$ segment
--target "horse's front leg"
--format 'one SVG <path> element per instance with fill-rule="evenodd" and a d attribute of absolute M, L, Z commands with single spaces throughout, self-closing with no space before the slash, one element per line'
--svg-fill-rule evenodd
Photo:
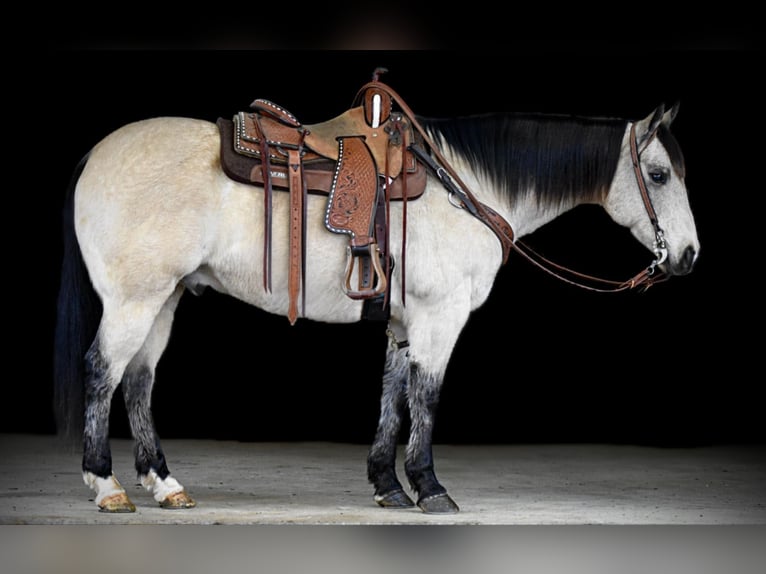
<path fill-rule="evenodd" d="M 410 366 L 408 393 L 411 422 L 410 438 L 407 447 L 405 463 L 405 471 L 412 488 L 418 495 L 417 505 L 426 513 L 437 514 L 451 514 L 459 511 L 459 507 L 447 493 L 446 488 L 441 485 L 435 474 L 432 447 L 434 417 L 438 403 L 443 378 L 428 373 L 418 364 L 414 362 Z"/>
<path fill-rule="evenodd" d="M 388 332 L 389 339 L 384 369 L 380 414 L 376 435 L 367 460 L 368 478 L 375 488 L 374 499 L 380 506 L 388 508 L 412 508 L 415 504 L 405 491 L 397 476 L 395 468 L 397 445 L 401 426 L 402 414 L 406 406 L 406 391 L 409 368 L 408 342 L 401 335 L 397 338 L 394 327 L 390 326 Z"/>
<path fill-rule="evenodd" d="M 435 293 L 431 303 L 418 308 L 416 300 L 407 311 L 409 316 L 406 325 L 410 344 L 407 395 L 411 423 L 409 440 L 407 445 L 404 468 L 411 487 L 417 494 L 417 504 L 425 513 L 444 514 L 459 512 L 459 508 L 438 480 L 435 473 L 432 446 L 434 422 L 445 372 L 459 335 L 470 315 L 470 283 L 454 286 L 446 293 Z"/>

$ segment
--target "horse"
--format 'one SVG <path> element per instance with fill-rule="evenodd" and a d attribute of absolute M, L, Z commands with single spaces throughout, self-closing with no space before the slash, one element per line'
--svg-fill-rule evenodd
<path fill-rule="evenodd" d="M 502 112 L 439 118 L 417 116 L 392 89 L 392 100 L 419 131 L 425 143 L 416 160 L 430 167 L 421 197 L 387 204 L 392 257 L 385 293 L 387 301 L 387 337 L 377 429 L 366 462 L 374 502 L 382 508 L 418 508 L 426 514 L 456 513 L 461 509 L 436 476 L 432 445 L 434 421 L 443 379 L 457 340 L 472 313 L 486 301 L 510 250 L 522 252 L 520 239 L 581 204 L 597 205 L 656 257 L 648 267 L 618 289 L 635 287 L 691 272 L 701 250 L 687 194 L 683 153 L 670 128 L 679 108 L 660 105 L 642 119 Z M 163 509 L 187 509 L 197 504 L 189 492 L 171 473 L 152 416 L 151 399 L 156 367 L 169 341 L 175 311 L 184 292 L 200 295 L 207 287 L 275 315 L 295 313 L 290 288 L 290 194 L 272 193 L 270 206 L 263 201 L 266 187 L 235 181 L 222 168 L 219 126 L 204 119 L 162 116 L 120 126 L 91 148 L 74 171 L 63 214 L 65 239 L 56 325 L 54 399 L 58 432 L 77 441 L 82 449 L 82 476 L 101 512 L 135 512 L 135 506 L 113 472 L 108 424 L 112 397 L 121 385 L 134 444 L 137 479 Z M 306 225 L 302 320 L 346 324 L 365 320 L 363 299 L 351 297 L 339 279 L 349 272 L 347 237 L 327 231 L 327 198 L 309 193 L 303 206 Z M 411 419 L 403 466 L 413 498 L 406 491 L 395 470 L 397 442 L 406 411 Z M 271 237 L 270 266 L 266 266 L 265 237 Z M 267 220 L 272 234 L 264 234 Z"/>

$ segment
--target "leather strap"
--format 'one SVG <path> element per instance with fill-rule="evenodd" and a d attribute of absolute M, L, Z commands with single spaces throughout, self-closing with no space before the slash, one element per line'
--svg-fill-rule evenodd
<path fill-rule="evenodd" d="M 406 257 L 407 235 L 407 217 L 408 195 L 408 188 L 407 184 L 408 174 L 406 169 L 403 169 L 401 174 L 402 200 L 402 229 L 401 252 L 401 292 L 402 306 L 406 305 Z M 398 130 L 400 139 L 405 137 L 402 122 L 399 120 L 394 121 L 394 129 Z M 401 152 L 403 157 L 407 152 L 406 146 L 401 145 Z"/>
<path fill-rule="evenodd" d="M 261 161 L 261 168 L 264 185 L 264 234 L 263 257 L 263 283 L 264 289 L 267 293 L 271 293 L 271 285 L 272 263 L 271 253 L 272 231 L 272 196 L 273 192 L 270 171 L 270 156 L 268 150 L 268 145 L 265 137 L 260 137 Z M 255 117 L 259 127 L 261 127 L 258 117 Z"/>
<path fill-rule="evenodd" d="M 630 130 L 630 144 L 631 158 L 634 172 L 644 205 L 651 222 L 656 231 L 659 228 L 657 216 L 646 187 L 645 181 L 640 166 L 640 153 L 637 148 L 638 144 L 636 137 L 635 128 L 636 124 L 632 123 Z M 653 133 L 643 148 L 644 149 L 654 136 Z"/>
<path fill-rule="evenodd" d="M 507 261 L 510 251 L 513 247 L 514 234 L 511 226 L 504 218 L 493 209 L 477 200 L 467 188 L 456 185 L 451 174 L 440 165 L 424 150 L 416 145 L 412 145 L 408 147 L 421 161 L 430 167 L 450 193 L 458 197 L 463 207 L 475 217 L 490 227 L 501 240 L 501 245 L 503 252 L 503 264 Z"/>
<path fill-rule="evenodd" d="M 301 149 L 287 149 L 290 190 L 290 221 L 288 290 L 289 298 L 288 319 L 293 326 L 298 318 L 297 300 L 299 292 L 303 294 L 303 309 L 305 313 L 305 246 L 304 239 L 306 190 L 303 185 L 301 158 Z"/>

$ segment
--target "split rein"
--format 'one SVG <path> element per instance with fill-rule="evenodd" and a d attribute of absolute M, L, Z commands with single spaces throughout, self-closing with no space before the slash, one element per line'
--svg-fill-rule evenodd
<path fill-rule="evenodd" d="M 657 132 L 652 133 L 639 152 L 635 130 L 635 123 L 631 125 L 630 140 L 631 157 L 634 171 L 643 202 L 655 232 L 655 258 L 650 265 L 626 281 L 615 281 L 578 272 L 550 261 L 519 241 L 515 241 L 511 226 L 500 216 L 490 208 L 477 200 L 439 151 L 437 146 L 418 122 L 414 113 L 394 90 L 378 80 L 378 73 L 385 70 L 376 70 L 373 81 L 363 87 L 360 93 L 365 89 L 372 86 L 385 90 L 397 103 L 430 149 L 430 154 L 415 143 L 408 146 L 408 150 L 414 153 L 424 164 L 428 166 L 449 192 L 450 198 L 457 197 L 460 203 L 454 205 L 469 212 L 491 228 L 500 241 L 503 251 L 503 264 L 507 261 L 510 250 L 514 250 L 540 269 L 560 280 L 584 289 L 600 292 L 616 292 L 639 288 L 644 291 L 656 283 L 665 281 L 669 278 L 657 267 L 667 259 L 667 250 L 663 232 L 658 223 L 656 213 L 652 204 L 640 166 L 640 154 Z M 611 287 L 599 287 L 565 277 L 562 272 L 593 283 Z"/>

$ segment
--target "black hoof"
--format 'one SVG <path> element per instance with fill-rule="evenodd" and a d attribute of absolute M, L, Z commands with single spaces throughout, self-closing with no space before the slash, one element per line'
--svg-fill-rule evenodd
<path fill-rule="evenodd" d="M 382 494 L 376 494 L 374 497 L 375 502 L 380 506 L 386 508 L 411 508 L 415 506 L 415 504 L 411 498 L 402 490 L 395 490 Z"/>
<path fill-rule="evenodd" d="M 418 505 L 422 511 L 428 514 L 454 514 L 460 511 L 457 504 L 453 501 L 449 495 L 445 493 L 440 494 L 432 495 L 419 500 Z"/>

